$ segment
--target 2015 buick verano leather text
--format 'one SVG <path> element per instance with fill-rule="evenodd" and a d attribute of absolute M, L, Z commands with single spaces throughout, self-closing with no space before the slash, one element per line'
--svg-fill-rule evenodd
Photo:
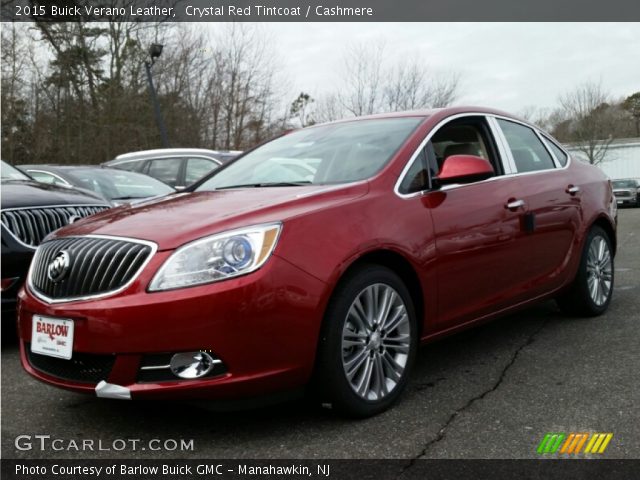
<path fill-rule="evenodd" d="M 111 398 L 204 398 L 227 399 L 258 396 L 312 385 L 319 399 L 344 412 L 362 417 L 390 407 L 405 387 L 418 344 L 552 297 L 565 312 L 594 316 L 605 312 L 612 296 L 616 239 L 616 202 L 609 182 L 598 169 L 573 160 L 551 137 L 528 124 L 498 111 L 474 108 L 455 108 L 367 117 L 311 127 L 280 136 L 220 168 L 187 192 L 120 208 L 77 222 L 54 233 L 37 250 L 19 307 L 22 365 L 31 375 L 52 385 Z"/>

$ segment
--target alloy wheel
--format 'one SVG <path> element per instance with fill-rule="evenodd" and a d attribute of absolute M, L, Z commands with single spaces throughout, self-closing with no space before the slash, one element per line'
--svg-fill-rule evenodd
<path fill-rule="evenodd" d="M 378 283 L 367 287 L 358 294 L 351 305 L 344 323 L 342 339 L 342 361 L 345 375 L 353 391 L 363 399 L 371 401 L 379 401 L 394 390 L 401 379 L 408 361 L 411 339 L 411 328 L 406 306 L 401 296 L 389 285 Z"/>
<path fill-rule="evenodd" d="M 593 302 L 598 306 L 604 305 L 608 299 L 611 291 L 612 283 L 612 259 L 609 247 L 605 239 L 599 235 L 593 238 L 589 248 L 586 267 L 587 271 L 587 283 L 589 294 Z"/>

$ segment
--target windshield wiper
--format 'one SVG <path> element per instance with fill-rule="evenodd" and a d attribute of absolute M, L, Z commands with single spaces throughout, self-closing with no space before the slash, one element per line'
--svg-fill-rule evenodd
<path fill-rule="evenodd" d="M 220 190 L 238 188 L 253 188 L 274 187 L 278 187 L 301 186 L 309 185 L 313 182 L 307 181 L 302 181 L 298 182 L 270 182 L 256 183 L 235 185 L 219 187 L 213 190 Z"/>

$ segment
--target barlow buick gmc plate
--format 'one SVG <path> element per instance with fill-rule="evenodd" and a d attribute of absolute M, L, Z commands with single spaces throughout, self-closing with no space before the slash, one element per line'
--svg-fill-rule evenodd
<path fill-rule="evenodd" d="M 34 314 L 32 324 L 31 351 L 34 353 L 70 360 L 72 356 L 74 329 L 74 324 L 72 320 L 47 317 L 35 315 Z"/>

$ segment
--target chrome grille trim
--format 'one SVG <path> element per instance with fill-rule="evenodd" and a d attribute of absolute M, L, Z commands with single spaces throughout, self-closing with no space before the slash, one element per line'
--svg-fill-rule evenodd
<path fill-rule="evenodd" d="M 84 235 L 58 238 L 44 243 L 37 249 L 30 267 L 27 279 L 27 286 L 30 292 L 39 299 L 47 303 L 52 304 L 89 300 L 111 296 L 116 294 L 128 288 L 139 276 L 154 256 L 158 248 L 156 243 L 149 241 L 126 237 L 103 235 Z M 117 259 L 117 255 L 120 251 L 125 250 L 115 271 L 108 276 L 116 279 L 126 265 L 126 269 L 121 276 L 126 279 L 135 261 L 141 254 L 146 253 L 146 257 L 135 272 L 131 273 L 125 283 L 109 290 L 71 296 L 60 296 L 60 287 L 54 285 L 52 294 L 48 295 L 38 290 L 34 283 L 42 285 L 47 279 L 47 267 L 55 254 L 75 243 L 77 250 L 73 253 L 74 257 L 82 255 L 82 261 L 78 268 L 72 268 L 67 282 L 73 283 L 72 288 L 88 289 L 95 284 L 96 279 L 101 279 L 97 288 L 101 287 L 107 275 L 104 275 Z M 105 246 L 100 242 L 94 242 L 95 239 L 110 240 L 122 242 L 118 247 L 125 247 L 129 244 L 143 245 L 149 248 L 135 250 L 122 248 L 116 249 L 116 253 L 109 262 L 99 262 L 107 267 L 101 272 L 92 268 L 95 264 L 95 254 Z M 59 242 L 57 248 L 45 250 L 46 246 L 52 242 Z"/>
<path fill-rule="evenodd" d="M 108 205 L 58 205 L 38 207 L 27 207 L 3 209 L 1 213 L 1 223 L 15 240 L 22 245 L 30 249 L 36 249 L 45 237 L 52 232 L 67 225 L 70 217 L 74 215 L 83 218 L 102 212 L 110 208 Z"/>

